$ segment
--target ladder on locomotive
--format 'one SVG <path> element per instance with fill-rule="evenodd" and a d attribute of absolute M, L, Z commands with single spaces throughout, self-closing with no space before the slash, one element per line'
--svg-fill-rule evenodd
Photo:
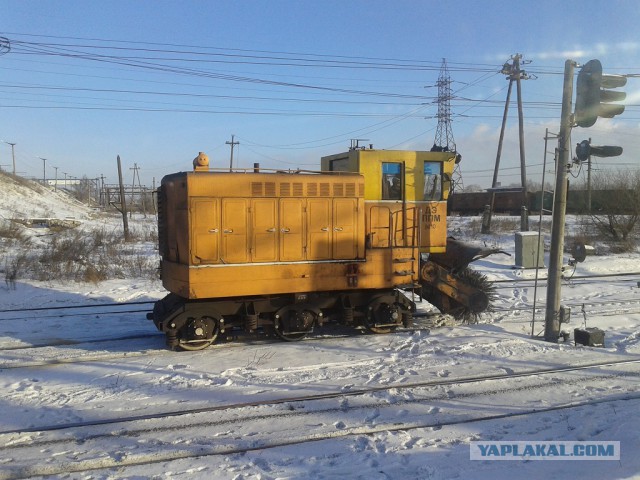
<path fill-rule="evenodd" d="M 390 261 L 394 284 L 394 288 L 407 289 L 413 290 L 421 286 L 412 280 L 416 272 L 413 268 L 418 266 L 420 239 L 420 219 L 419 210 L 415 207 L 410 207 L 399 211 L 390 213 L 390 234 L 389 243 L 391 250 Z"/>

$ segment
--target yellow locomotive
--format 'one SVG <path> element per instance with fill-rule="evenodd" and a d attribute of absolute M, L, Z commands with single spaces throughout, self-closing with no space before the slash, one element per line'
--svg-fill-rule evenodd
<path fill-rule="evenodd" d="M 446 206 L 456 155 L 450 152 L 393 151 L 355 148 L 343 153 L 322 158 L 321 171 L 210 170 L 206 155 L 201 153 L 194 161 L 194 170 L 165 176 L 158 191 L 158 222 L 162 282 L 170 294 L 157 302 L 148 316 L 166 336 L 168 346 L 192 351 L 208 347 L 218 337 L 238 330 L 271 332 L 288 341 L 298 340 L 325 322 L 336 321 L 378 333 L 389 333 L 401 325 L 410 326 L 415 309 L 414 296 L 417 292 L 444 312 L 462 316 L 476 315 L 488 308 L 490 287 L 483 277 L 466 268 L 470 260 L 491 253 L 447 240 Z"/>

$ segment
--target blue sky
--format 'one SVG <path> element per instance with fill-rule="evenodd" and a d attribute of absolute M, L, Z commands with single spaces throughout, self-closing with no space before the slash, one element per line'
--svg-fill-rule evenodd
<path fill-rule="evenodd" d="M 0 1 L 0 36 L 9 40 L 12 49 L 0 57 L 0 141 L 16 143 L 17 172 L 33 177 L 70 175 L 116 179 L 116 155 L 121 155 L 126 182 L 131 180 L 134 163 L 139 167 L 143 184 L 178 170 L 186 170 L 200 150 L 209 153 L 214 166 L 228 167 L 231 135 L 240 143 L 234 153 L 234 165 L 250 168 L 254 162 L 273 168 L 319 168 L 319 157 L 347 150 L 353 137 L 385 149 L 430 149 L 437 127 L 436 84 L 443 57 L 447 60 L 452 83 L 452 131 L 462 158 L 463 183 L 490 186 L 508 82 L 499 71 L 512 54 L 521 53 L 527 63 L 523 67 L 532 78 L 523 82 L 527 177 L 541 181 L 545 129 L 558 132 L 564 63 L 569 58 L 582 63 L 598 57 L 608 73 L 640 75 L 640 10 L 636 1 L 548 1 L 526 2 L 486 1 L 179 1 Z M 590 137 L 594 144 L 623 145 L 624 155 L 614 159 L 598 159 L 596 168 L 637 168 L 640 151 L 640 79 L 631 76 L 627 84 L 626 112 L 612 120 L 601 120 L 591 129 L 573 129 L 573 144 Z M 499 179 L 503 185 L 520 181 L 516 107 L 511 104 Z M 11 169 L 11 147 L 0 142 L 0 166 Z"/>

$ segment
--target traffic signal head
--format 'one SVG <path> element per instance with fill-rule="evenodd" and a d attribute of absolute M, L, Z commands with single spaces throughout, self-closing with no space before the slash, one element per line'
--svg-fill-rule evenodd
<path fill-rule="evenodd" d="M 584 140 L 576 145 L 576 158 L 580 161 L 584 161 L 588 160 L 589 156 L 608 157 L 620 156 L 623 152 L 623 148 L 619 146 L 610 146 L 606 145 L 602 146 L 591 145 L 589 140 Z"/>
<path fill-rule="evenodd" d="M 587 161 L 590 155 L 590 144 L 589 140 L 583 140 L 583 141 L 577 144 L 576 147 L 576 156 L 579 161 Z"/>
<path fill-rule="evenodd" d="M 602 66 L 599 60 L 590 60 L 581 69 L 578 75 L 576 90 L 576 107 L 575 114 L 576 124 L 581 127 L 591 127 L 599 117 L 611 118 L 622 113 L 626 108 L 622 105 L 607 103 L 626 99 L 626 92 L 612 91 L 607 89 L 625 86 L 627 80 L 625 76 L 602 74 Z"/>

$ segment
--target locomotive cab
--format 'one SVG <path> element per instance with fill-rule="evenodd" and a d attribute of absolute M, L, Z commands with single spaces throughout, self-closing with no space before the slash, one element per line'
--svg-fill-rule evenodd
<path fill-rule="evenodd" d="M 447 243 L 446 202 L 450 191 L 452 174 L 455 162 L 455 152 L 402 151 L 363 149 L 353 149 L 345 153 L 322 158 L 322 171 L 340 171 L 361 173 L 365 179 L 365 191 L 367 244 L 373 248 L 403 247 L 417 247 L 421 253 L 445 252 Z"/>

